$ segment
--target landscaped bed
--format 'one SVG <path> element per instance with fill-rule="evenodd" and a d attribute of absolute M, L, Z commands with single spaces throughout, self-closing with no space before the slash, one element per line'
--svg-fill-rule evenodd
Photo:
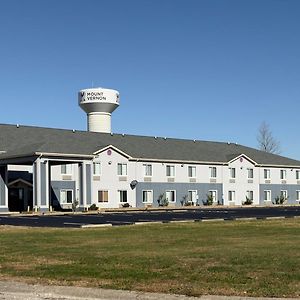
<path fill-rule="evenodd" d="M 0 227 L 0 280 L 9 279 L 22 280 L 26 282 L 99 287 L 192 295 L 212 294 L 231 295 L 299 297 L 300 293 L 300 219 L 286 219 L 284 220 L 218 222 L 129 226 L 92 229 L 59 229 Z"/>

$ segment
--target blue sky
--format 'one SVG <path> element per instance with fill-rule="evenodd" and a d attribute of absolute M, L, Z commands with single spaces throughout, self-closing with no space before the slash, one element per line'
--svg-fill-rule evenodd
<path fill-rule="evenodd" d="M 77 105 L 77 93 L 79 89 L 95 86 L 117 89 L 120 93 L 120 107 L 112 114 L 112 131 L 120 133 L 235 142 L 257 148 L 256 137 L 259 125 L 264 121 L 269 124 L 274 136 L 281 142 L 282 155 L 300 159 L 300 142 L 298 130 L 300 90 L 300 1 L 296 0 L 226 0 L 67 0 L 0 0 L 0 78 L 1 96 L 0 123 L 32 125 L 86 130 L 86 116 Z"/>

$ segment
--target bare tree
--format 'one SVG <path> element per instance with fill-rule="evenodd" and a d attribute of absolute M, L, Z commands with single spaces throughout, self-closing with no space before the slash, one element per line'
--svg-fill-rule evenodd
<path fill-rule="evenodd" d="M 264 121 L 260 126 L 258 132 L 257 138 L 259 149 L 266 152 L 276 154 L 280 154 L 280 142 L 274 138 L 272 133 L 268 124 Z"/>

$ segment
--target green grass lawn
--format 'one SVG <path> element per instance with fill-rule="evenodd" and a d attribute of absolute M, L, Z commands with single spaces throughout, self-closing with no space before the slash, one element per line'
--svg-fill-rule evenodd
<path fill-rule="evenodd" d="M 24 280 L 28 282 L 67 285 L 73 285 L 183 294 L 195 296 L 205 294 L 263 296 L 285 296 L 296 297 L 300 295 L 300 219 L 285 219 L 287 220 L 218 222 L 129 226 L 92 229 L 47 229 L 0 227 L 0 279 Z"/>

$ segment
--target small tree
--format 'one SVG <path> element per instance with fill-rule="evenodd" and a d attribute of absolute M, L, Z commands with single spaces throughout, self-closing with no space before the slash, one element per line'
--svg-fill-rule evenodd
<path fill-rule="evenodd" d="M 157 201 L 159 206 L 168 206 L 169 203 L 167 199 L 166 198 L 164 193 L 163 193 L 161 194 L 160 194 Z"/>
<path fill-rule="evenodd" d="M 269 126 L 266 122 L 263 122 L 260 126 L 258 131 L 257 140 L 259 149 L 266 152 L 275 154 L 279 154 L 280 152 L 280 142 L 274 138 Z"/>
<path fill-rule="evenodd" d="M 210 194 L 205 195 L 207 196 L 206 203 L 205 204 L 209 206 L 213 204 L 214 197 Z"/>
<path fill-rule="evenodd" d="M 282 193 L 280 196 L 276 196 L 274 200 L 275 202 L 275 204 L 279 204 L 280 205 L 285 203 L 287 199 Z"/>
<path fill-rule="evenodd" d="M 253 204 L 253 200 L 251 199 L 247 196 L 246 195 L 246 199 L 243 204 L 245 205 L 249 205 Z"/>
<path fill-rule="evenodd" d="M 182 200 L 180 202 L 183 207 L 187 202 L 188 195 L 184 195 L 182 198 Z"/>

